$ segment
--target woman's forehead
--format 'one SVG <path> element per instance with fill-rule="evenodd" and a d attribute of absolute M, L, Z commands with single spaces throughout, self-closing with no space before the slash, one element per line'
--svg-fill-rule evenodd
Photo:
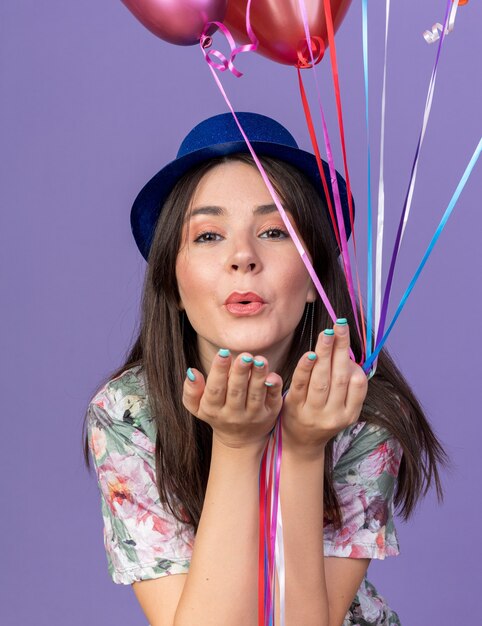
<path fill-rule="evenodd" d="M 272 202 L 271 196 L 267 187 L 259 171 L 254 165 L 235 160 L 231 160 L 216 165 L 204 173 L 197 186 L 193 195 L 193 201 L 195 205 L 198 200 L 204 204 L 206 198 L 229 198 L 241 194 L 245 197 L 256 197 L 260 200 L 259 204 L 264 203 Z M 215 202 L 212 204 L 219 204 L 219 202 Z"/>

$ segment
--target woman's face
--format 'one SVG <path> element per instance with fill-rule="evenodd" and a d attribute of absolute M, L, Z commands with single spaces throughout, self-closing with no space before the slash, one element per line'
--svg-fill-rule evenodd
<path fill-rule="evenodd" d="M 289 348 L 294 331 L 302 316 L 306 302 L 315 300 L 316 293 L 305 267 L 258 170 L 251 165 L 238 161 L 231 161 L 214 167 L 205 174 L 194 193 L 183 227 L 183 237 L 176 264 L 176 273 L 181 305 L 198 337 L 198 349 L 204 367 L 207 372 L 218 348 L 229 348 L 234 355 L 244 351 L 267 357 L 273 370 L 279 367 Z M 292 216 L 288 213 L 290 220 L 298 235 Z"/>

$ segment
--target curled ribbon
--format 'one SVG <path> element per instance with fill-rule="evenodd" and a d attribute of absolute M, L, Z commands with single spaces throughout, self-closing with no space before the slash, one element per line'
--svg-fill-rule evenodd
<path fill-rule="evenodd" d="M 325 49 L 325 45 L 323 39 L 317 36 L 311 36 L 311 54 L 310 52 L 307 39 L 304 39 L 299 42 L 297 49 L 297 54 L 299 61 L 296 67 L 302 69 L 310 68 L 321 61 L 324 55 Z M 310 60 L 313 59 L 313 62 Z"/>
<path fill-rule="evenodd" d="M 206 60 L 209 65 L 220 71 L 226 71 L 228 68 L 237 79 L 244 74 L 234 67 L 234 60 L 239 53 L 253 51 L 257 50 L 259 43 L 250 23 L 250 7 L 252 0 L 249 0 L 246 12 L 246 27 L 251 43 L 236 47 L 236 44 L 232 35 L 228 28 L 221 22 L 215 21 L 206 23 L 200 39 L 200 45 Z M 229 44 L 231 51 L 229 59 L 217 49 L 207 50 L 212 44 L 212 37 L 207 34 L 212 25 L 216 25 L 220 31 L 224 34 Z M 210 57 L 215 56 L 222 63 L 218 63 Z"/>
<path fill-rule="evenodd" d="M 244 74 L 234 67 L 234 61 L 237 55 L 242 52 L 246 52 L 257 49 L 258 45 L 257 41 L 252 43 L 237 47 L 233 38 L 228 28 L 221 22 L 214 21 L 207 23 L 200 39 L 201 48 L 208 64 L 220 71 L 226 71 L 228 68 L 236 77 L 240 77 Z M 212 44 L 212 37 L 206 34 L 209 29 L 212 25 L 216 25 L 224 34 L 231 48 L 231 53 L 229 59 L 217 49 L 207 50 Z M 221 62 L 221 64 L 213 60 L 212 57 L 218 58 Z"/>
<path fill-rule="evenodd" d="M 444 29 L 443 25 L 437 22 L 432 27 L 432 31 L 428 30 L 424 31 L 423 36 L 427 43 L 431 44 L 435 42 L 440 39 L 440 36 Z M 468 3 L 468 0 L 460 0 L 457 2 L 452 1 L 452 7 L 449 18 L 448 25 L 445 31 L 445 35 L 449 34 L 454 28 L 456 14 L 458 5 L 464 5 Z"/>

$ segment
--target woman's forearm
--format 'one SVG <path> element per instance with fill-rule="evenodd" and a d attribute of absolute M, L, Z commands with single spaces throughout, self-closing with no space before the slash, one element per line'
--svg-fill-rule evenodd
<path fill-rule="evenodd" d="M 323 553 L 323 498 L 324 450 L 307 459 L 285 448 L 282 455 L 280 493 L 283 524 L 284 549 L 286 569 L 286 622 L 288 626 L 302 624 L 306 626 L 328 626 L 329 621 L 328 600 L 326 586 Z"/>
<path fill-rule="evenodd" d="M 257 567 L 259 506 L 258 501 L 258 486 L 261 449 L 229 449 L 214 440 L 210 472 L 203 509 L 197 533 L 189 572 L 175 617 L 175 626 L 226 626 L 255 626 L 257 617 Z"/>
<path fill-rule="evenodd" d="M 190 569 L 175 618 L 175 626 L 222 625 L 239 626 L 255 626 L 257 622 L 257 568 L 259 505 L 258 499 L 261 450 L 228 449 L 214 441 L 211 467 L 205 500 L 194 547 Z M 306 459 L 285 447 L 282 457 L 280 495 L 283 519 L 283 532 L 286 569 L 286 625 L 328 626 L 329 618 L 323 554 L 323 495 L 324 451 Z"/>

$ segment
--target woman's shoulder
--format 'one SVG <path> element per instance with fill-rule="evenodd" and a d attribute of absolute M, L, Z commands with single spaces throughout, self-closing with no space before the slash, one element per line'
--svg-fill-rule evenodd
<path fill-rule="evenodd" d="M 398 448 L 401 447 L 398 441 L 387 428 L 377 423 L 361 420 L 336 434 L 334 441 L 333 450 L 333 463 L 334 465 L 343 458 L 350 456 L 362 457 L 376 450 L 381 446 Z"/>
<path fill-rule="evenodd" d="M 402 446 L 389 430 L 377 423 L 360 420 L 337 434 L 334 441 L 333 452 L 333 466 L 337 475 L 347 473 L 352 474 L 360 472 L 364 475 L 366 469 L 372 477 L 387 471 L 396 477 L 403 452 Z"/>
<path fill-rule="evenodd" d="M 125 370 L 120 374 L 106 382 L 96 393 L 89 403 L 88 411 L 90 418 L 90 422 L 104 429 L 111 428 L 138 429 L 147 433 L 153 432 L 152 423 L 153 422 L 148 403 L 144 373 L 142 365 L 136 365 Z"/>
<path fill-rule="evenodd" d="M 98 465 L 113 459 L 121 460 L 131 458 L 133 453 L 142 456 L 150 465 L 155 447 L 156 435 L 156 426 L 151 414 L 147 399 L 144 374 L 141 366 L 135 366 L 125 370 L 116 377 L 112 378 L 99 389 L 88 405 L 87 416 L 88 442 Z"/>
<path fill-rule="evenodd" d="M 146 390 L 143 370 L 141 365 L 137 365 L 125 370 L 117 376 L 109 380 L 99 389 L 91 400 L 89 405 L 95 405 L 100 407 L 109 413 L 114 418 L 123 418 L 125 412 L 134 410 L 141 404 L 146 403 Z"/>

